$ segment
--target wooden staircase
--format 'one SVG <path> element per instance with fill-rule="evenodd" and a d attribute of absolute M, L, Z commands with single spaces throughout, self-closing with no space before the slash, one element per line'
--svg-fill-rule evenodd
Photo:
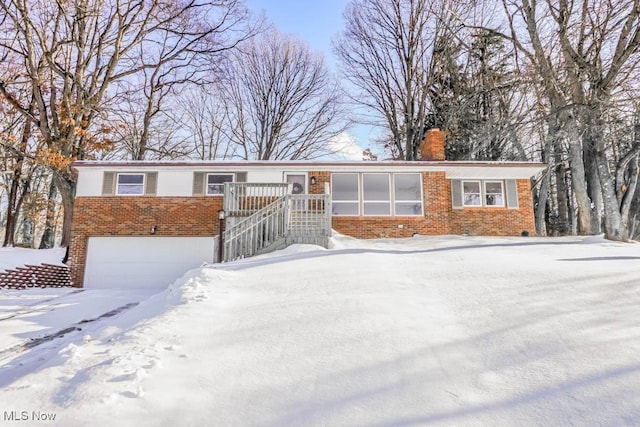
<path fill-rule="evenodd" d="M 222 235 L 223 253 L 222 263 L 273 251 L 296 243 L 315 244 L 327 247 L 331 231 L 331 200 L 329 194 L 290 194 L 290 184 L 238 183 L 225 183 L 224 194 L 224 209 L 226 213 L 228 227 Z"/>

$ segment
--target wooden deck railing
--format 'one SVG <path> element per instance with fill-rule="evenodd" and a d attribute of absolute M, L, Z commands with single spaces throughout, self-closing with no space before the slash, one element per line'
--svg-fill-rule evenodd
<path fill-rule="evenodd" d="M 224 199 L 223 208 L 228 217 L 249 216 L 289 193 L 290 184 L 284 183 L 225 183 L 224 188 Z"/>
<path fill-rule="evenodd" d="M 243 219 L 227 230 L 223 234 L 224 249 L 223 252 L 223 261 L 225 262 L 255 255 L 260 251 L 270 246 L 278 243 L 284 237 L 285 221 L 285 208 L 286 204 L 283 197 Z"/>
<path fill-rule="evenodd" d="M 294 243 L 304 243 L 317 244 L 327 247 L 329 238 L 331 234 L 331 200 L 328 194 L 285 194 L 279 197 L 274 195 L 283 188 L 279 183 L 275 190 L 268 191 L 267 185 L 254 186 L 256 184 L 242 185 L 243 190 L 239 191 L 232 185 L 225 184 L 225 190 L 236 196 L 247 188 L 259 188 L 259 200 L 266 205 L 260 207 L 260 203 L 252 204 L 243 204 L 244 197 L 238 197 L 231 203 L 227 204 L 225 199 L 225 206 L 230 208 L 236 215 L 231 216 L 248 215 L 233 225 L 223 233 L 224 254 L 222 262 L 230 261 L 254 255 L 287 246 Z M 258 209 L 251 211 L 249 207 Z"/>

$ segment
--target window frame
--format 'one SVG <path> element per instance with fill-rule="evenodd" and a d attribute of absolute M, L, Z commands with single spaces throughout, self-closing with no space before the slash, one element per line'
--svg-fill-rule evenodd
<path fill-rule="evenodd" d="M 360 174 L 356 172 L 341 172 L 337 173 L 331 173 L 331 193 L 332 199 L 331 201 L 332 205 L 339 204 L 351 204 L 356 203 L 358 209 L 356 214 L 342 214 L 334 213 L 332 208 L 331 216 L 354 217 L 361 216 L 362 211 L 360 198 L 361 192 L 361 185 Z M 354 200 L 333 200 L 334 188 L 334 181 L 333 177 L 337 175 L 355 175 L 356 179 L 357 191 L 357 198 Z"/>
<path fill-rule="evenodd" d="M 483 180 L 461 180 L 461 188 L 462 208 L 474 208 L 484 207 Z M 478 194 L 479 198 L 479 204 L 467 204 L 465 201 L 465 194 Z M 465 193 L 465 183 L 478 183 L 478 193 Z"/>
<path fill-rule="evenodd" d="M 484 180 L 482 188 L 483 192 L 483 198 L 482 196 L 483 206 L 491 208 L 498 208 L 506 206 L 505 187 L 505 183 L 501 180 Z M 485 186 L 489 183 L 499 183 L 501 188 L 501 194 L 502 204 L 487 204 L 487 196 L 490 194 L 494 195 L 499 193 L 488 193 Z"/>
<path fill-rule="evenodd" d="M 114 194 L 120 196 L 140 196 L 145 195 L 146 191 L 146 173 L 140 172 L 117 172 L 115 180 L 115 190 Z M 142 176 L 142 184 L 131 184 L 125 183 L 121 184 L 119 181 L 121 176 Z M 120 192 L 120 186 L 129 187 L 141 187 L 141 193 L 124 193 Z"/>
<path fill-rule="evenodd" d="M 393 216 L 412 217 L 422 217 L 424 214 L 424 198 L 423 185 L 422 174 L 418 172 L 404 172 L 402 173 L 392 173 L 392 189 L 393 209 L 392 214 Z M 412 175 L 418 177 L 418 184 L 420 191 L 419 200 L 410 200 L 400 199 L 400 200 L 396 198 L 396 175 Z M 420 213 L 416 214 L 396 214 L 396 207 L 397 203 L 416 203 L 416 202 L 420 204 Z"/>
<path fill-rule="evenodd" d="M 361 211 L 363 216 L 374 217 L 388 217 L 393 215 L 393 209 L 392 202 L 393 198 L 391 185 L 392 183 L 391 173 L 383 172 L 364 172 L 360 174 L 360 178 L 362 182 L 361 189 L 361 193 L 359 194 L 362 205 Z M 371 176 L 376 175 L 386 176 L 387 178 L 388 200 L 378 199 L 365 199 L 365 187 L 364 182 L 367 175 Z M 389 210 L 388 208 L 389 214 L 369 214 L 365 213 L 365 208 L 367 204 L 381 204 L 383 203 L 388 203 Z"/>
<path fill-rule="evenodd" d="M 224 196 L 224 183 L 220 184 L 219 183 L 209 184 L 209 176 L 230 176 L 232 181 L 224 181 L 227 182 L 235 182 L 236 178 L 235 173 L 221 172 L 206 172 L 204 178 L 204 196 Z M 209 193 L 209 185 L 222 185 L 222 191 L 219 193 Z"/>
<path fill-rule="evenodd" d="M 401 172 L 397 173 L 391 172 L 332 172 L 330 178 L 331 186 L 332 204 L 358 204 L 358 214 L 340 214 L 334 213 L 332 208 L 332 216 L 349 217 L 409 217 L 418 218 L 424 216 L 424 199 L 423 176 L 421 172 Z M 364 200 L 364 175 L 385 175 L 388 177 L 389 189 L 389 200 Z M 419 200 L 396 200 L 395 182 L 398 175 L 408 175 L 417 177 L 420 190 Z M 355 175 L 357 184 L 357 199 L 345 200 L 333 200 L 334 188 L 334 177 L 339 175 Z M 364 208 L 366 203 L 389 203 L 389 214 L 364 214 Z M 420 212 L 413 214 L 396 214 L 396 203 L 420 203 Z"/>

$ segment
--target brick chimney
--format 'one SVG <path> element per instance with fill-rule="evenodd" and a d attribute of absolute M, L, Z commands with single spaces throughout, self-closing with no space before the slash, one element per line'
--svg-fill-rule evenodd
<path fill-rule="evenodd" d="M 445 160 L 445 131 L 437 128 L 434 128 L 427 131 L 420 147 L 420 160 L 435 161 L 441 161 Z"/>

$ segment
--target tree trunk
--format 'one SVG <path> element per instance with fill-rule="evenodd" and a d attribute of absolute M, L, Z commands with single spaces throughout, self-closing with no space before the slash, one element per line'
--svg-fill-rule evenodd
<path fill-rule="evenodd" d="M 550 181 L 548 172 L 546 173 L 542 180 L 539 187 L 538 194 L 538 198 L 535 213 L 536 233 L 540 236 L 547 236 L 546 219 L 546 215 L 548 198 L 549 186 Z"/>
<path fill-rule="evenodd" d="M 49 188 L 45 226 L 40 242 L 39 249 L 46 249 L 54 247 L 55 243 L 55 212 L 57 192 L 57 188 L 52 178 Z"/>
<path fill-rule="evenodd" d="M 569 149 L 569 159 L 571 170 L 572 186 L 577 206 L 578 234 L 592 234 L 591 215 L 591 201 L 588 195 L 581 140 L 579 134 L 576 121 L 574 115 L 570 114 L 566 122 L 566 126 Z"/>
<path fill-rule="evenodd" d="M 602 197 L 601 184 L 597 170 L 597 166 L 595 160 L 595 155 L 592 148 L 585 147 L 585 153 L 584 157 L 588 182 L 588 194 L 593 203 L 592 216 L 592 233 L 597 234 L 602 232 L 603 215 L 604 203 Z"/>
<path fill-rule="evenodd" d="M 18 218 L 24 195 L 28 189 L 29 183 L 25 180 L 23 183 L 22 188 L 20 188 L 21 175 L 20 166 L 14 172 L 8 196 L 8 202 L 5 229 L 5 234 L 3 243 L 3 247 L 14 246 L 15 242 L 15 235 Z M 21 165 L 22 160 L 18 161 Z"/>
<path fill-rule="evenodd" d="M 62 200 L 63 214 L 63 223 L 61 245 L 63 247 L 69 247 L 71 240 L 71 228 L 73 212 L 76 182 L 59 171 L 54 171 L 53 178 L 58 191 L 59 191 Z"/>
<path fill-rule="evenodd" d="M 628 240 L 628 230 L 622 228 L 622 220 L 619 209 L 615 190 L 613 180 L 610 173 L 606 156 L 602 151 L 597 151 L 595 157 L 595 159 L 601 184 L 604 206 L 604 227 L 605 237 L 611 240 Z"/>
<path fill-rule="evenodd" d="M 569 204 L 567 187 L 565 178 L 566 172 L 562 155 L 560 143 L 556 140 L 556 145 L 554 154 L 555 162 L 555 193 L 555 202 L 557 209 L 557 217 L 553 226 L 554 234 L 567 234 L 570 221 L 569 214 Z"/>
<path fill-rule="evenodd" d="M 25 121 L 18 152 L 15 165 L 13 169 L 13 175 L 11 185 L 8 196 L 7 214 L 3 246 L 13 246 L 15 242 L 15 235 L 16 227 L 20 210 L 24 196 L 28 190 L 30 183 L 30 177 L 22 180 L 22 170 L 24 162 L 24 156 L 22 153 L 26 152 L 27 143 L 31 135 L 31 121 L 27 119 Z"/>
<path fill-rule="evenodd" d="M 539 185 L 537 203 L 535 210 L 535 215 L 536 233 L 541 236 L 548 236 L 547 223 L 547 208 L 549 197 L 551 178 L 551 171 L 547 169 Z M 556 136 L 555 127 L 549 126 L 545 141 L 542 150 L 541 157 L 543 162 L 549 163 L 551 155 L 551 150 L 552 144 Z M 513 132 L 512 137 L 515 137 L 515 130 L 511 125 L 509 129 Z M 521 159 L 526 161 L 526 156 Z"/>

